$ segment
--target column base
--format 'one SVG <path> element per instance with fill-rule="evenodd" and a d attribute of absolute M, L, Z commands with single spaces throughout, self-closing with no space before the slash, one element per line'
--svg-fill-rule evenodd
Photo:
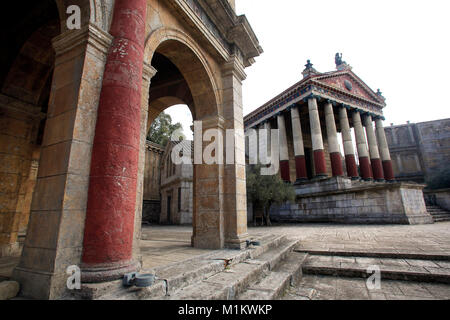
<path fill-rule="evenodd" d="M 283 160 L 281 161 L 280 161 L 281 179 L 286 182 L 290 182 L 290 173 L 289 160 Z"/>
<path fill-rule="evenodd" d="M 342 175 L 344 175 L 342 163 L 342 157 L 340 153 L 338 152 L 336 153 L 330 153 L 331 163 L 332 169 L 332 173 L 334 177 L 344 176 Z"/>
<path fill-rule="evenodd" d="M 304 178 L 299 178 L 295 181 L 294 185 L 298 185 L 303 184 L 303 183 L 308 181 L 310 179 Z"/>
<path fill-rule="evenodd" d="M 380 159 L 371 159 L 372 170 L 374 179 L 378 181 L 379 180 L 384 180 L 385 177 L 384 176 L 383 170 L 382 163 Z"/>
<path fill-rule="evenodd" d="M 373 178 L 371 167 L 371 165 L 368 157 L 361 157 L 359 158 L 360 162 L 360 166 L 361 176 L 363 180 L 372 180 Z"/>
<path fill-rule="evenodd" d="M 326 170 L 327 172 L 326 166 L 324 150 L 314 150 L 314 162 L 316 174 L 316 177 L 324 176 L 328 176 Z"/>
<path fill-rule="evenodd" d="M 348 154 L 350 155 L 345 155 L 345 157 L 347 172 L 348 176 L 353 180 L 358 179 L 360 178 L 358 172 L 355 157 L 353 154 Z"/>
<path fill-rule="evenodd" d="M 246 234 L 236 239 L 227 239 L 225 242 L 224 246 L 226 249 L 239 250 L 243 250 L 247 248 L 247 240 L 249 240 L 249 236 L 250 235 Z"/>
<path fill-rule="evenodd" d="M 383 169 L 386 181 L 395 181 L 395 177 L 393 172 L 392 161 L 390 160 L 386 160 L 382 162 Z"/>
<path fill-rule="evenodd" d="M 108 263 L 95 265 L 91 265 L 81 264 L 81 283 L 99 283 L 108 282 L 120 279 L 127 273 L 139 271 L 141 267 L 140 263 L 135 261 L 130 261 L 122 263 Z"/>

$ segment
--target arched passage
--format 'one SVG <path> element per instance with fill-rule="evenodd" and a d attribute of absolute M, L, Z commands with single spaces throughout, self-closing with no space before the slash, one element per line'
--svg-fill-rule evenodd
<path fill-rule="evenodd" d="M 13 27 L 18 33 L 2 33 L 2 43 L 10 44 L 0 54 L 0 186 L 0 252 L 0 256 L 16 256 L 20 254 L 19 236 L 21 243 L 27 229 L 33 192 L 36 178 L 44 129 L 47 116 L 53 70 L 55 59 L 55 54 L 50 41 L 60 33 L 60 24 L 57 7 L 53 1 L 44 1 L 40 3 L 33 2 L 24 10 L 23 3 L 14 3 L 11 11 L 3 11 L 0 18 L 3 31 L 7 30 L 5 23 L 9 24 L 8 28 Z"/>
<path fill-rule="evenodd" d="M 112 37 L 104 31 L 109 22 L 105 15 L 113 4 L 109 1 L 97 0 L 49 0 L 35 1 L 15 1 L 13 10 L 1 11 L 5 18 L 1 21 L 10 24 L 1 30 L 15 30 L 3 35 L 10 38 L 12 44 L 1 59 L 9 63 L 1 63 L 0 77 L 7 101 L 16 113 L 19 109 L 36 122 L 35 129 L 27 132 L 35 136 L 32 146 L 39 145 L 37 152 L 33 152 L 30 161 L 24 161 L 37 176 L 35 182 L 26 183 L 18 189 L 18 203 L 24 198 L 20 212 L 30 212 L 26 236 L 20 261 L 13 274 L 13 278 L 21 284 L 21 291 L 24 296 L 43 299 L 56 298 L 65 293 L 65 272 L 68 265 L 80 265 L 90 161 L 101 82 L 107 52 Z M 81 30 L 66 30 L 66 10 L 69 5 L 78 5 L 81 10 Z M 17 219 L 13 223 L 14 228 L 25 229 L 26 219 Z M 33 111 L 17 108 L 16 97 L 20 102 L 35 107 Z M 29 191 L 35 183 L 33 196 Z"/>
<path fill-rule="evenodd" d="M 186 35 L 178 31 L 168 29 L 154 32 L 147 41 L 145 61 L 151 61 L 156 75 L 152 78 L 148 93 L 146 132 L 152 120 L 163 110 L 173 104 L 181 102 L 188 105 L 192 112 L 194 121 L 201 121 L 202 125 L 201 132 L 194 133 L 194 140 L 205 131 L 209 129 L 215 129 L 224 137 L 224 129 L 219 110 L 220 103 L 216 84 L 207 62 L 195 42 Z M 193 172 L 193 228 L 192 245 L 199 248 L 224 248 L 224 234 L 223 200 L 222 196 L 224 164 L 195 164 Z M 210 142 L 204 143 L 202 144 L 207 146 Z M 163 70 L 158 70 L 158 66 Z"/>

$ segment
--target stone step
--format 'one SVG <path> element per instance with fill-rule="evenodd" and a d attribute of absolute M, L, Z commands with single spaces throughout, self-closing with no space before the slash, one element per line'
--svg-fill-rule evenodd
<path fill-rule="evenodd" d="M 286 258 L 291 254 L 293 249 L 298 243 L 298 239 L 285 239 L 279 246 L 265 252 L 257 257 L 248 259 L 227 268 L 223 271 L 211 276 L 171 293 L 164 299 L 175 300 L 201 300 L 205 299 L 214 300 L 234 300 L 248 290 L 251 286 L 260 284 L 265 288 L 273 277 L 278 280 L 283 279 L 278 289 L 279 292 L 283 291 L 283 286 L 291 281 L 291 277 L 295 272 L 291 274 L 285 271 L 277 271 Z"/>
<path fill-rule="evenodd" d="M 352 257 L 383 258 L 404 259 L 433 260 L 444 261 L 450 261 L 450 254 L 442 251 L 432 252 L 424 252 L 419 250 L 415 251 L 410 250 L 406 251 L 399 251 L 392 249 L 368 249 L 364 248 L 356 249 L 314 249 L 304 248 L 301 246 L 299 246 L 294 249 L 295 252 L 304 253 L 308 253 L 312 255 L 337 256 Z"/>
<path fill-rule="evenodd" d="M 303 253 L 291 252 L 285 260 L 273 271 L 269 271 L 264 278 L 260 281 L 250 285 L 246 291 L 239 295 L 238 300 L 273 300 L 278 299 L 284 295 L 286 291 L 290 286 L 294 286 L 299 283 L 302 277 L 302 266 L 307 256 L 308 255 Z"/>
<path fill-rule="evenodd" d="M 195 257 L 191 259 L 159 267 L 149 270 L 142 270 L 141 273 L 149 273 L 154 274 L 158 277 L 153 286 L 146 288 L 126 288 L 122 286 L 122 282 L 118 281 L 111 286 L 106 290 L 98 285 L 83 285 L 82 291 L 85 295 L 80 298 L 89 299 L 112 299 L 125 300 L 130 299 L 134 300 L 143 299 L 162 299 L 167 295 L 189 286 L 192 284 L 197 284 L 205 279 L 217 274 L 245 261 L 251 259 L 256 259 L 263 255 L 267 252 L 278 248 L 287 241 L 286 236 L 280 235 L 265 235 L 251 240 L 257 240 L 261 242 L 261 246 L 251 246 L 245 250 L 240 251 L 234 250 L 219 250 Z"/>
<path fill-rule="evenodd" d="M 434 282 L 450 284 L 450 263 L 447 261 L 439 261 L 412 259 L 372 258 L 357 256 L 337 256 L 309 255 L 304 264 L 302 270 L 304 274 L 326 275 L 335 276 L 361 278 L 366 278 L 373 274 L 368 271 L 369 266 L 379 266 L 382 279 L 415 281 L 426 282 Z"/>

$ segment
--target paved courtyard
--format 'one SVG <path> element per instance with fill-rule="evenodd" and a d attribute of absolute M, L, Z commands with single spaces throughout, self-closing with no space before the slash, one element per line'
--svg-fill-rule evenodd
<path fill-rule="evenodd" d="M 347 250 L 368 252 L 373 251 L 397 254 L 428 254 L 450 256 L 450 222 L 443 222 L 430 225 L 385 225 L 384 226 L 315 224 L 279 225 L 271 227 L 249 227 L 250 236 L 256 239 L 267 234 L 284 234 L 300 239 L 299 249 L 326 251 L 334 252 Z M 366 288 L 365 279 L 347 278 L 317 275 L 305 275 L 300 285 L 289 290 L 286 299 L 312 300 L 319 299 L 450 299 L 450 285 L 389 280 L 383 280 L 381 290 L 371 291 Z M 211 250 L 195 249 L 190 246 L 192 228 L 188 226 L 145 226 L 142 231 L 141 251 L 143 258 L 143 268 L 148 270 L 157 267 L 167 265 L 212 252 Z M 0 280 L 8 278 L 19 259 L 3 258 L 0 261 Z M 440 268 L 446 272 L 450 270 L 450 262 L 446 261 L 434 262 L 426 261 L 424 267 Z M 418 262 L 406 259 L 395 262 L 410 265 Z"/>
<path fill-rule="evenodd" d="M 249 227 L 249 234 L 254 238 L 267 233 L 284 234 L 299 238 L 301 242 L 301 247 L 306 249 L 337 250 L 347 249 L 382 250 L 386 252 L 411 253 L 446 254 L 450 255 L 450 221 L 427 225 L 376 225 L 372 226 L 362 225 L 307 224 L 280 225 L 271 227 Z M 208 250 L 195 249 L 190 247 L 190 240 L 192 228 L 188 226 L 145 226 L 142 232 L 141 250 L 144 257 L 144 264 L 146 268 L 162 265 L 169 262 L 174 262 L 209 252 Z"/>

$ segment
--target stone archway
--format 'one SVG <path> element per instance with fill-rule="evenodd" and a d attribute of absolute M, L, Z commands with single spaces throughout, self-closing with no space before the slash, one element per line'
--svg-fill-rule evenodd
<path fill-rule="evenodd" d="M 247 236 L 245 186 L 245 166 L 238 164 L 229 165 L 223 164 L 195 164 L 194 169 L 194 201 L 192 246 L 200 248 L 218 249 L 225 247 L 244 247 Z M 160 54 L 168 59 L 178 68 L 190 90 L 192 101 L 191 109 L 193 114 L 194 121 L 201 121 L 202 125 L 201 131 L 193 134 L 201 135 L 209 129 L 217 129 L 225 139 L 227 129 L 240 129 L 238 125 L 234 122 L 239 115 L 232 112 L 233 105 L 224 113 L 224 104 L 232 103 L 227 95 L 233 88 L 234 83 L 225 78 L 220 69 L 213 72 L 211 66 L 212 61 L 190 36 L 179 30 L 172 28 L 162 28 L 152 32 L 147 39 L 144 60 L 147 64 L 151 60 L 155 53 Z M 151 78 L 159 71 L 148 65 L 148 79 L 144 81 L 143 90 L 143 113 L 150 117 L 154 116 L 148 102 L 153 100 L 147 89 Z M 234 139 L 232 146 L 233 159 L 243 151 L 243 132 L 242 136 L 234 135 L 227 139 Z M 142 125 L 147 128 L 149 118 L 143 119 Z M 203 148 L 210 142 L 203 142 Z M 138 204 L 142 202 L 138 195 Z M 135 228 L 141 228 L 138 222 Z M 158 100 L 159 105 L 165 101 Z M 231 88 L 223 88 L 228 84 Z M 143 168 L 140 164 L 140 173 Z M 135 236 L 140 234 L 136 231 Z"/>
<path fill-rule="evenodd" d="M 105 30 L 109 24 L 108 13 L 111 9 L 111 2 L 95 0 L 66 1 L 62 0 L 45 0 L 55 10 L 58 23 L 58 31 L 48 39 L 48 51 L 52 57 L 51 66 L 52 75 L 43 78 L 48 79 L 42 87 L 49 89 L 46 99 L 43 95 L 39 100 L 45 108 L 45 123 L 42 127 L 40 163 L 31 204 L 31 210 L 26 237 L 19 265 L 15 268 L 13 276 L 21 285 L 21 295 L 43 299 L 52 299 L 65 295 L 66 270 L 68 265 L 80 265 L 90 159 L 98 102 L 106 54 L 112 39 Z M 67 30 L 65 21 L 67 5 L 78 5 L 81 10 L 81 30 Z M 30 21 L 39 20 L 22 10 L 17 22 L 28 26 Z M 41 49 L 45 41 L 34 41 L 35 47 Z M 40 54 L 37 59 L 42 64 L 44 55 Z M 42 2 L 31 1 L 42 7 Z M 21 3 L 17 4 L 29 8 Z"/>

